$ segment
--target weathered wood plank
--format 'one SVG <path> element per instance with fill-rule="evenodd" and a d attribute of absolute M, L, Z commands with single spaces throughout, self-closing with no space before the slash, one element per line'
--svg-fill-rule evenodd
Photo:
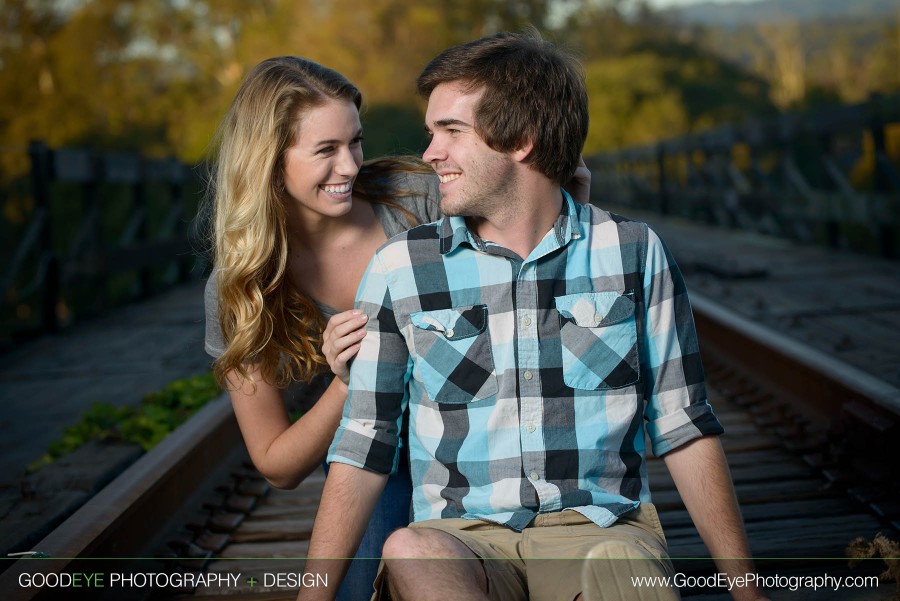
<path fill-rule="evenodd" d="M 307 539 L 302 541 L 290 541 L 268 542 L 264 544 L 242 543 L 229 545 L 219 556 L 223 558 L 246 558 L 250 557 L 255 558 L 300 558 L 305 557 L 308 550 L 309 542 Z"/>
<path fill-rule="evenodd" d="M 827 498 L 833 496 L 833 492 L 825 491 L 825 483 L 818 479 L 811 478 L 806 480 L 794 479 L 789 481 L 775 482 L 765 482 L 739 483 L 734 486 L 740 504 L 766 503 L 805 499 Z M 682 508 L 683 504 L 677 492 L 673 489 L 654 492 L 652 496 L 654 504 L 661 510 L 675 509 Z"/>
<path fill-rule="evenodd" d="M 810 521 L 816 521 L 822 517 L 844 515 L 849 515 L 857 511 L 846 498 L 836 497 L 831 498 L 791 501 L 775 503 L 753 504 L 746 504 L 741 507 L 742 515 L 746 523 L 763 520 L 767 521 L 792 518 L 804 518 Z M 662 525 L 667 534 L 671 529 L 693 525 L 690 517 L 685 509 L 678 510 L 660 511 L 659 516 Z"/>
<path fill-rule="evenodd" d="M 752 465 L 730 465 L 733 480 L 737 482 L 770 481 L 796 478 L 803 479 L 811 477 L 811 471 L 809 467 L 804 465 L 787 461 L 780 464 Z M 648 466 L 648 473 L 652 491 L 670 488 L 674 486 L 664 466 Z"/>
<path fill-rule="evenodd" d="M 773 520 L 769 522 L 756 522 L 745 524 L 755 558 L 765 559 L 771 568 L 772 561 L 789 558 L 809 559 L 830 558 L 843 558 L 846 546 L 858 536 L 873 537 L 883 526 L 871 516 L 857 514 L 849 516 L 834 516 L 817 519 L 814 528 L 810 519 L 784 520 Z M 670 529 L 666 534 L 670 553 L 673 558 L 702 558 L 710 555 L 692 527 Z"/>
<path fill-rule="evenodd" d="M 246 520 L 232 535 L 232 540 L 236 543 L 248 542 L 287 541 L 308 540 L 311 535 L 315 516 L 299 519 L 275 520 Z"/>

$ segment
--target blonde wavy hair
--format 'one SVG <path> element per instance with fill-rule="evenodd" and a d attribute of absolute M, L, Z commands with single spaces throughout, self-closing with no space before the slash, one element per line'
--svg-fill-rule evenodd
<path fill-rule="evenodd" d="M 213 372 L 222 387 L 231 387 L 226 375 L 231 372 L 252 383 L 247 364 L 258 364 L 265 380 L 281 388 L 296 380 L 308 381 L 328 368 L 321 351 L 324 321 L 313 300 L 292 286 L 286 276 L 289 255 L 285 204 L 290 200 L 285 190 L 283 167 L 285 151 L 294 143 L 303 114 L 331 99 L 348 100 L 361 107 L 361 94 L 355 86 L 337 72 L 304 58 L 285 56 L 268 59 L 255 66 L 245 78 L 217 131 L 209 196 L 212 201 L 211 240 L 216 270 L 220 325 L 227 349 L 214 363 Z M 391 200 L 413 192 L 398 188 L 392 175 L 402 172 L 431 172 L 430 168 L 419 160 L 400 156 L 363 163 L 354 185 L 354 199 L 390 204 L 405 214 L 411 227 L 417 223 L 414 216 Z"/>

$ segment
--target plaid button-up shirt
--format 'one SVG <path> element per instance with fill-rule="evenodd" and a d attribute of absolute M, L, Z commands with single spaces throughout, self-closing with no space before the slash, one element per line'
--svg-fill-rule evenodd
<path fill-rule="evenodd" d="M 650 498 L 645 461 L 645 428 L 657 456 L 697 437 L 723 432 L 707 401 L 696 334 L 683 278 L 660 239 L 646 226 L 573 201 L 565 194 L 562 211 L 554 226 L 526 259 L 474 235 L 459 216 L 415 228 L 392 239 L 375 254 L 358 291 L 357 306 L 368 315 L 367 332 L 352 366 L 349 398 L 328 459 L 387 474 L 397 467 L 402 413 L 409 405 L 409 449 L 415 521 L 456 517 L 486 519 L 521 531 L 538 513 L 574 509 L 603 527 Z"/>

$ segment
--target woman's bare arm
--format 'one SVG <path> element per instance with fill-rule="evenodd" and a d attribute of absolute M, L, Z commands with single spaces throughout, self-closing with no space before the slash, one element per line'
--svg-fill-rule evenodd
<path fill-rule="evenodd" d="M 248 371 L 256 383 L 255 391 L 250 383 L 245 381 L 238 388 L 236 374 L 229 374 L 229 381 L 233 388 L 230 392 L 232 403 L 243 438 L 255 467 L 276 488 L 294 488 L 323 462 L 338 425 L 347 395 L 347 386 L 336 377 L 317 402 L 295 423 L 291 424 L 280 390 L 264 380 L 259 369 L 254 367 Z"/>

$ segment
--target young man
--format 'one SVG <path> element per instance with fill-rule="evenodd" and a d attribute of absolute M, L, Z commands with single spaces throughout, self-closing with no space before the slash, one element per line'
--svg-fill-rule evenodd
<path fill-rule="evenodd" d="M 662 455 L 712 556 L 748 559 L 748 545 L 718 436 L 722 430 L 707 401 L 696 336 L 684 283 L 665 247 L 648 227 L 572 201 L 559 187 L 575 170 L 587 132 L 587 95 L 578 63 L 532 34 L 502 33 L 444 51 L 425 68 L 417 85 L 427 99 L 426 126 L 433 138 L 424 156 L 440 176 L 444 219 L 391 239 L 373 258 L 358 292 L 358 305 L 368 316 L 367 333 L 351 370 L 350 396 L 330 453 L 331 468 L 313 534 L 306 570 L 331 573 L 330 589 L 303 589 L 300 599 L 328 598 L 344 562 L 321 559 L 352 556 L 384 481 L 397 464 L 404 408 L 409 407 L 408 439 L 413 488 L 413 524 L 390 535 L 383 552 L 385 568 L 376 583 L 397 599 L 677 599 L 677 592 L 666 586 L 637 588 L 631 576 L 671 576 L 673 571 L 647 484 L 645 433 L 657 455 Z M 737 577 L 754 570 L 750 559 L 719 560 L 719 569 Z M 757 589 L 735 589 L 735 598 L 762 598 Z M 470 561 L 422 561 L 438 558 Z"/>

